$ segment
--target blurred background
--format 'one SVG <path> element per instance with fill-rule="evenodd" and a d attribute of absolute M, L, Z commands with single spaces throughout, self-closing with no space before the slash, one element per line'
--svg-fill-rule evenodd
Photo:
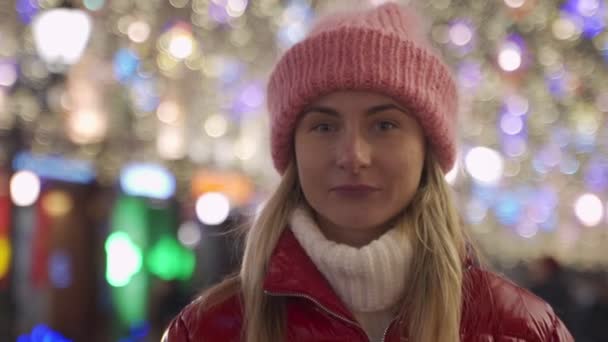
<path fill-rule="evenodd" d="M 317 15 L 342 6 L 374 6 L 383 0 L 332 1 L 292 0 L 0 0 L 0 24 L 0 341 L 157 341 L 168 321 L 203 289 L 215 283 L 238 266 L 239 240 L 228 231 L 247 224 L 279 179 L 270 159 L 264 84 L 272 66 L 282 52 L 303 38 Z M 550 302 L 579 341 L 608 341 L 608 87 L 608 2 L 604 0 L 429 0 L 414 3 L 429 17 L 428 35 L 454 71 L 461 90 L 459 162 L 446 177 L 455 190 L 462 218 L 493 267 Z"/>

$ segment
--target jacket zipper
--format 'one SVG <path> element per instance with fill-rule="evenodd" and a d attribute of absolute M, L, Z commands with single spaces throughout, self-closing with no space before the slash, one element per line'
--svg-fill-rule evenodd
<path fill-rule="evenodd" d="M 385 342 L 386 340 L 386 339 L 388 332 L 395 321 L 395 319 L 393 319 L 389 324 L 385 330 L 383 336 L 382 340 L 380 341 Z"/>
<path fill-rule="evenodd" d="M 299 293 L 276 293 L 270 292 L 265 290 L 264 293 L 271 296 L 299 297 L 304 298 L 312 302 L 327 313 L 355 327 L 359 329 L 359 330 L 366 338 L 369 342 L 369 339 L 361 326 L 357 323 L 341 315 L 330 310 L 321 304 L 313 298 L 307 295 Z M 385 334 L 386 336 L 386 331 Z"/>

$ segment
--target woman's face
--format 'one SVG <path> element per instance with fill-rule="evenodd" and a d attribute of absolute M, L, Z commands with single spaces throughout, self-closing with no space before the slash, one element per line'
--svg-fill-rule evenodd
<path fill-rule="evenodd" d="M 295 133 L 295 152 L 298 176 L 306 200 L 314 210 L 321 228 L 329 239 L 352 245 L 363 245 L 380 236 L 389 228 L 386 223 L 409 204 L 419 185 L 424 162 L 425 145 L 423 131 L 417 121 L 402 105 L 388 97 L 377 93 L 354 91 L 339 91 L 320 98 L 306 107 L 299 119 Z"/>

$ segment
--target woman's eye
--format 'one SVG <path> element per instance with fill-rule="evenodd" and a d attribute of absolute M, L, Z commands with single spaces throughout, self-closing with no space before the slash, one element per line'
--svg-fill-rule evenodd
<path fill-rule="evenodd" d="M 379 129 L 384 131 L 386 130 L 390 130 L 397 127 L 396 126 L 396 125 L 391 122 L 387 121 L 382 121 L 378 123 L 378 125 Z"/>
<path fill-rule="evenodd" d="M 313 131 L 322 132 L 329 132 L 332 130 L 332 126 L 329 124 L 319 124 L 313 127 Z"/>

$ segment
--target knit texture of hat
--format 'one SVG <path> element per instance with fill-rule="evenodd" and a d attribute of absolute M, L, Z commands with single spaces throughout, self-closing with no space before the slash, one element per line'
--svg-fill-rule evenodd
<path fill-rule="evenodd" d="M 267 90 L 267 101 L 271 125 L 271 150 L 274 166 L 282 175 L 293 156 L 293 136 L 298 117 L 305 107 L 319 97 L 341 90 L 355 90 L 377 92 L 388 96 L 404 105 L 418 120 L 432 149 L 444 172 L 448 172 L 453 166 L 456 156 L 455 130 L 458 98 L 455 82 L 448 68 L 434 52 L 423 34 L 420 20 L 414 10 L 390 2 L 375 8 L 357 12 L 347 12 L 331 15 L 320 19 L 305 39 L 291 47 L 281 58 L 271 74 Z"/>

